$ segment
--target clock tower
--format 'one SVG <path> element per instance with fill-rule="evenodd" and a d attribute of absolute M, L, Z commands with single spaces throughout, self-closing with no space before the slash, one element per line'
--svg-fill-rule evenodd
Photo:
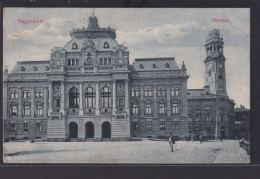
<path fill-rule="evenodd" d="M 217 95 L 227 95 L 226 90 L 226 83 L 225 64 L 225 60 L 226 60 L 224 56 L 223 51 L 224 44 L 223 39 L 220 35 L 219 30 L 215 29 L 213 29 L 213 30 L 209 32 L 209 34 L 206 39 L 206 45 L 205 43 L 206 53 L 206 59 L 204 60 L 205 66 L 205 86 L 209 86 L 211 93 Z"/>

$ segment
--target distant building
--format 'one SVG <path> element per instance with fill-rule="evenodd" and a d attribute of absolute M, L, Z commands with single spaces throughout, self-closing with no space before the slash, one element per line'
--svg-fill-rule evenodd
<path fill-rule="evenodd" d="M 239 138 L 239 139 L 243 138 L 248 139 L 250 139 L 250 109 L 246 109 L 243 105 L 240 105 L 240 108 L 235 108 L 235 127 L 236 129 L 235 136 Z"/>
<path fill-rule="evenodd" d="M 225 60 L 223 48 L 224 48 L 224 44 L 223 39 L 220 35 L 219 30 L 213 29 L 206 38 L 206 42 L 205 46 L 206 50 L 206 57 L 204 61 L 205 67 L 205 84 L 204 89 L 188 89 L 188 112 L 190 119 L 188 129 L 190 135 L 197 137 L 201 134 L 210 138 L 218 138 L 221 136 L 224 138 L 234 138 L 234 105 L 235 105 L 234 101 L 229 98 L 226 91 L 226 81 Z"/>
<path fill-rule="evenodd" d="M 129 52 L 127 48 L 117 43 L 115 30 L 108 28 L 99 28 L 97 19 L 94 15 L 89 18 L 88 28 L 74 29 L 70 32 L 71 39 L 63 48 L 59 47 L 52 49 L 49 61 L 28 61 L 18 62 L 9 75 L 7 67 L 4 72 L 4 137 L 6 141 L 22 139 L 47 138 L 48 141 L 82 141 L 91 140 L 98 141 L 107 139 L 114 140 L 128 140 L 132 137 L 167 137 L 171 133 L 181 139 L 193 135 L 201 134 L 218 138 L 221 134 L 226 137 L 233 137 L 234 117 L 234 102 L 227 97 L 226 90 L 225 61 L 223 54 L 223 39 L 219 37 L 218 29 L 212 31 L 206 45 L 207 57 L 205 61 L 206 73 L 206 85 L 204 89 L 198 90 L 187 90 L 187 74 L 185 64 L 179 69 L 174 58 L 150 58 L 135 59 L 134 65 L 129 65 Z"/>

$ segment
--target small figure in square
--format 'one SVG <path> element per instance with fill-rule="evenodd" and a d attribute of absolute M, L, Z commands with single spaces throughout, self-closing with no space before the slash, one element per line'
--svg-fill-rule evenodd
<path fill-rule="evenodd" d="M 201 135 L 199 136 L 200 144 L 201 144 L 203 140 L 203 136 Z"/>
<path fill-rule="evenodd" d="M 170 148 L 172 153 L 173 151 L 173 144 L 175 144 L 173 135 L 171 133 L 169 138 L 169 142 Z"/>

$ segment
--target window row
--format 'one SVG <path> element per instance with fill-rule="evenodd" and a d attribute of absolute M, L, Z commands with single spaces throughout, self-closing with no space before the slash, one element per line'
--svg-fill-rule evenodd
<path fill-rule="evenodd" d="M 159 114 L 166 114 L 166 104 L 159 104 L 158 110 Z M 139 106 L 137 104 L 133 104 L 132 107 L 132 114 L 134 115 L 138 115 L 139 113 Z M 178 114 L 179 112 L 179 105 L 177 103 L 173 103 L 175 104 L 172 104 L 172 113 L 174 114 Z M 152 114 L 152 104 L 146 104 L 145 107 L 145 114 Z"/>
<path fill-rule="evenodd" d="M 197 122 L 201 120 L 201 114 L 190 114 L 189 112 L 189 117 L 192 117 L 196 120 L 194 121 L 198 121 Z M 210 113 L 206 113 L 205 116 L 206 117 L 206 121 L 210 121 L 211 119 L 211 114 Z"/>
<path fill-rule="evenodd" d="M 189 106 L 188 109 L 188 111 L 192 111 L 192 109 L 197 111 L 202 109 L 202 107 L 198 105 L 194 107 Z M 210 107 L 208 106 L 204 107 L 203 108 L 203 109 L 208 110 L 210 110 Z"/>
<path fill-rule="evenodd" d="M 171 90 L 171 96 L 179 96 L 180 94 L 179 88 L 177 87 L 172 87 Z M 132 88 L 131 91 L 131 96 L 134 97 L 138 97 L 140 95 L 139 90 L 138 88 Z M 166 89 L 162 87 L 163 88 L 158 88 L 157 91 L 157 96 L 166 96 Z M 144 96 L 153 96 L 153 89 L 151 88 L 145 88 L 144 91 Z"/>
<path fill-rule="evenodd" d="M 42 127 L 41 123 L 37 123 L 36 122 L 35 127 L 36 132 L 41 132 L 42 131 Z M 28 123 L 24 123 L 23 125 L 23 129 L 24 131 L 28 131 L 29 130 L 29 126 Z M 16 127 L 16 123 L 11 123 L 11 131 L 16 131 L 17 130 Z"/>
<path fill-rule="evenodd" d="M 165 121 L 160 121 L 159 125 L 159 129 L 161 130 L 165 130 Z M 179 129 L 179 125 L 177 121 L 175 121 L 174 120 L 173 125 L 172 129 L 174 130 L 178 130 Z M 152 122 L 146 122 L 146 129 L 148 130 L 152 130 Z M 138 130 L 139 126 L 139 123 L 138 122 L 134 122 L 133 124 L 133 128 L 134 130 Z"/>
<path fill-rule="evenodd" d="M 11 105 L 11 110 L 10 108 L 11 116 L 17 116 L 18 114 L 18 104 L 16 102 L 12 102 Z M 25 116 L 30 116 L 31 112 L 31 108 L 30 104 L 24 104 L 22 110 L 22 114 Z M 34 113 L 38 116 L 42 116 L 43 114 L 43 104 L 41 103 L 36 103 L 36 113 Z"/>
<path fill-rule="evenodd" d="M 101 108 L 108 108 L 112 107 L 111 96 L 112 96 L 110 88 L 106 86 L 101 89 Z M 90 87 L 88 87 L 85 91 L 85 107 L 88 108 L 95 108 L 95 93 L 94 88 Z M 69 107 L 72 108 L 79 108 L 79 92 L 77 88 L 76 87 L 72 87 L 69 92 Z"/>
<path fill-rule="evenodd" d="M 74 59 L 68 59 L 67 61 L 67 65 L 70 66 L 79 66 L 79 59 L 78 58 L 76 59 L 72 58 Z"/>
<path fill-rule="evenodd" d="M 104 57 L 106 58 L 100 58 L 99 64 L 102 65 L 111 65 L 112 63 L 112 61 L 110 57 L 108 58 Z"/>
<path fill-rule="evenodd" d="M 170 67 L 169 63 L 166 63 L 165 66 L 166 68 L 170 68 Z M 141 64 L 140 63 L 139 68 L 144 68 L 143 64 Z M 152 65 L 153 68 L 157 68 L 157 65 L 155 64 Z"/>
<path fill-rule="evenodd" d="M 31 91 L 29 90 L 24 90 L 23 93 L 23 98 L 26 99 L 31 97 Z M 35 97 L 38 98 L 43 98 L 43 90 L 35 90 Z M 16 90 L 11 90 L 11 99 L 18 99 L 18 91 Z"/>
<path fill-rule="evenodd" d="M 200 132 L 201 130 L 201 126 L 194 126 L 193 130 L 196 132 Z M 208 125 L 206 128 L 206 131 L 209 132 L 213 130 L 213 127 Z M 192 132 L 192 126 L 188 126 L 188 131 L 189 133 Z"/>

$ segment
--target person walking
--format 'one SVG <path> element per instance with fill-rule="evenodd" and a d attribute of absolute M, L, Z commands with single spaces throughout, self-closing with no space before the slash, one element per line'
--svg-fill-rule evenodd
<path fill-rule="evenodd" d="M 171 151 L 172 153 L 173 151 L 173 144 L 175 144 L 173 135 L 171 134 L 169 138 L 169 143 Z"/>
<path fill-rule="evenodd" d="M 201 135 L 199 137 L 200 143 L 201 145 L 203 138 L 203 136 Z"/>

